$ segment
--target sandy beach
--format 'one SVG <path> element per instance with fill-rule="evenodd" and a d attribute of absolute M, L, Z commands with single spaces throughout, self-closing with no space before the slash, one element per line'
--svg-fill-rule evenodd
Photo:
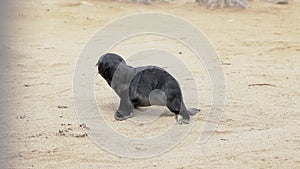
<path fill-rule="evenodd" d="M 9 40 L 1 42 L 1 50 L 9 56 L 8 61 L 3 70 L 3 85 L 7 85 L 8 96 L 1 99 L 1 107 L 6 106 L 0 118 L 1 136 L 1 168 L 117 168 L 147 169 L 152 168 L 190 169 L 215 168 L 300 168 L 300 0 L 294 0 L 285 5 L 274 4 L 263 1 L 249 1 L 247 9 L 207 9 L 189 1 L 173 1 L 169 3 L 154 3 L 147 5 L 104 0 L 75 1 L 57 0 L 38 0 L 34 1 L 19 1 L 14 4 L 15 12 L 8 12 L 4 15 L 9 20 L 11 32 L 2 36 Z M 165 67 L 174 74 L 182 84 L 184 93 L 199 93 L 199 103 L 187 98 L 188 105 L 201 107 L 201 112 L 191 119 L 195 125 L 184 140 L 167 152 L 152 158 L 136 159 L 118 157 L 96 145 L 85 132 L 85 127 L 78 121 L 74 106 L 73 89 L 73 77 L 79 55 L 90 38 L 104 26 L 122 17 L 145 12 L 160 12 L 180 17 L 201 30 L 213 45 L 221 61 L 226 83 L 226 95 L 224 112 L 216 130 L 207 142 L 201 144 L 196 141 L 201 134 L 199 129 L 205 124 L 211 105 L 211 88 L 208 75 L 202 66 L 192 73 L 198 88 L 185 88 L 189 81 L 181 71 L 173 67 Z M 100 109 L 103 109 L 104 118 L 114 130 L 127 136 L 139 138 L 150 137 L 167 129 L 176 119 L 168 112 L 149 125 L 141 125 L 126 121 L 119 122 L 113 119 L 115 109 L 113 92 L 100 76 L 95 75 L 95 97 Z M 139 44 L 133 39 L 113 49 L 126 57 L 137 47 L 143 48 L 152 43 L 164 41 L 162 37 L 144 37 L 145 43 Z M 191 58 L 187 49 L 166 41 L 174 55 L 181 51 L 182 60 L 186 60 L 191 67 L 199 67 Z M 143 62 L 132 58 L 127 59 L 130 64 L 137 65 Z M 131 29 L 129 26 L 121 29 Z"/>

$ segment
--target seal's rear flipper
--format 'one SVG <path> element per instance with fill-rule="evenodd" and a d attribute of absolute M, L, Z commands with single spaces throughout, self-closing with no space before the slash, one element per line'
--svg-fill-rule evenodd
<path fill-rule="evenodd" d="M 189 108 L 191 109 L 187 109 L 189 110 L 189 114 L 192 116 L 196 114 L 202 110 L 195 108 Z"/>

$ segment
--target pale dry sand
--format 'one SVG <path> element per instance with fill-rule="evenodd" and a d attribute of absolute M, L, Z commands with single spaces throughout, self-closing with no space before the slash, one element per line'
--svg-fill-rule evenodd
<path fill-rule="evenodd" d="M 278 5 L 260 1 L 250 2 L 247 10 L 233 9 L 208 10 L 193 3 L 180 3 L 144 5 L 105 1 L 89 1 L 82 3 L 78 1 L 48 1 L 25 1 L 16 3 L 17 12 L 7 13 L 13 27 L 9 42 L 1 44 L 1 48 L 12 56 L 6 71 L 6 83 L 12 84 L 10 96 L 1 100 L 1 106 L 7 105 L 7 111 L 1 119 L 1 128 L 7 132 L 1 134 L 1 149 L 6 152 L 0 167 L 16 168 L 174 168 L 300 168 L 300 58 L 300 1 L 290 1 L 290 5 Z M 162 12 L 182 17 L 203 31 L 214 45 L 223 65 L 226 78 L 226 95 L 225 112 L 217 130 L 207 143 L 198 145 L 197 139 L 202 132 L 195 127 L 184 141 L 165 154 L 150 159 L 131 159 L 117 157 L 97 147 L 81 129 L 74 110 L 72 88 L 73 73 L 80 51 L 91 36 L 103 26 L 123 16 L 149 11 Z M 174 121 L 174 116 L 162 116 L 154 125 L 138 127 L 130 123 L 113 121 L 114 107 L 110 99 L 111 91 L 102 79 L 96 76 L 97 103 L 106 105 L 105 115 L 109 123 L 121 133 L 134 137 L 147 137 L 158 133 Z M 198 92 L 201 98 L 200 104 L 202 112 L 193 118 L 199 128 L 204 124 L 210 105 L 210 88 L 207 76 L 204 72 L 194 72 L 199 87 Z M 131 49 L 125 44 L 118 49 L 124 53 Z M 269 84 L 262 87 L 254 84 Z"/>

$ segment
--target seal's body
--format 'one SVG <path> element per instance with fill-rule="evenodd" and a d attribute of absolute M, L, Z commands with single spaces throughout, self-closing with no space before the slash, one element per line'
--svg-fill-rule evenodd
<path fill-rule="evenodd" d="M 124 120 L 132 116 L 134 108 L 141 106 L 145 106 L 158 105 L 167 106 L 169 110 L 175 113 L 178 123 L 189 123 L 190 115 L 194 115 L 201 110 L 193 108 L 188 110 L 185 106 L 179 84 L 173 76 L 163 69 L 155 66 L 150 66 L 140 67 L 134 68 L 126 64 L 125 62 L 119 55 L 111 53 L 107 53 L 100 58 L 97 64 L 99 73 L 107 82 L 114 90 L 120 98 L 120 104 L 118 109 L 115 114 L 115 120 Z"/>

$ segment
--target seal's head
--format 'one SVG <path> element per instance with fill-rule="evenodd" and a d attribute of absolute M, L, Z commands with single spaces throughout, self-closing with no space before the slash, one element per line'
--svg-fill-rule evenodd
<path fill-rule="evenodd" d="M 116 54 L 112 53 L 109 53 L 102 55 L 99 60 L 96 66 L 98 66 L 98 71 L 101 76 L 106 80 L 109 85 L 111 85 L 111 83 L 114 73 L 117 69 L 120 64 L 126 64 L 122 57 Z"/>

